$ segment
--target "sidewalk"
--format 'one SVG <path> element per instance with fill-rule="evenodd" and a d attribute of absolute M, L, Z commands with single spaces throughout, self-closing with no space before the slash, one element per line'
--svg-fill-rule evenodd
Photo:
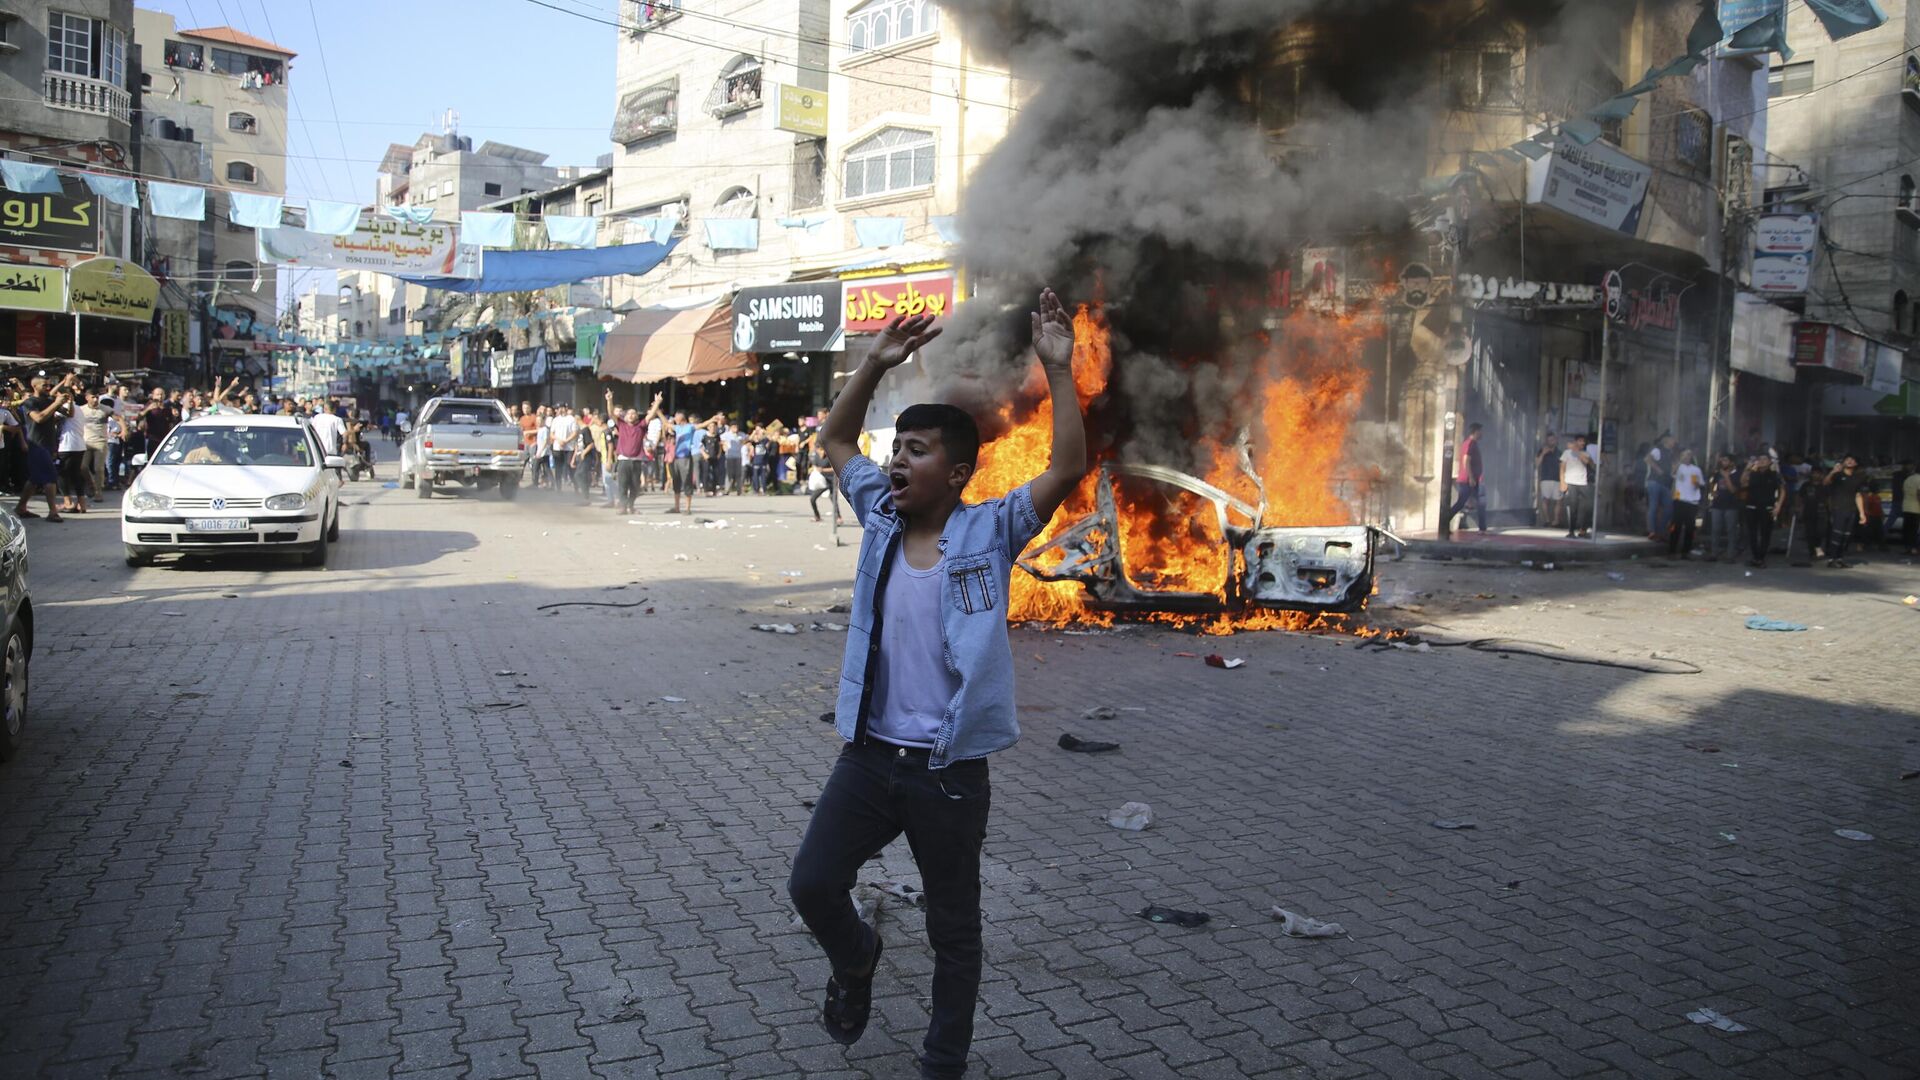
<path fill-rule="evenodd" d="M 1603 534 L 1597 542 L 1593 539 L 1570 539 L 1560 528 L 1508 527 L 1481 532 L 1471 529 L 1455 529 L 1449 539 L 1443 541 L 1433 532 L 1399 534 L 1407 541 L 1409 554 L 1426 557 L 1512 563 L 1527 561 L 1583 562 L 1608 561 L 1663 555 L 1666 547 L 1635 535 Z"/>

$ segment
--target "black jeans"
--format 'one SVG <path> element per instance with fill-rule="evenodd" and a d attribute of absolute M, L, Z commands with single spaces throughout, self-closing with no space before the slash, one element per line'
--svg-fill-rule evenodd
<path fill-rule="evenodd" d="M 1850 509 L 1844 513 L 1830 513 L 1828 541 L 1826 548 L 1826 554 L 1829 559 L 1843 559 L 1858 523 L 1857 514 Z"/>
<path fill-rule="evenodd" d="M 744 481 L 745 471 L 743 461 L 737 458 L 729 457 L 726 461 L 727 488 L 732 494 L 739 495 L 744 493 Z"/>
<path fill-rule="evenodd" d="M 1775 522 L 1771 508 L 1761 508 L 1747 507 L 1744 511 L 1744 522 L 1751 560 L 1758 562 L 1764 561 L 1770 549 Z"/>
<path fill-rule="evenodd" d="M 798 911 L 826 954 L 837 978 L 862 969 L 873 955 L 871 933 L 857 916 L 849 894 L 861 867 L 904 831 L 920 871 L 927 900 L 926 927 L 934 958 L 930 1023 L 920 1060 L 927 1074 L 960 1076 L 967 1064 L 982 968 L 980 858 L 990 803 L 989 769 L 984 759 L 955 763 L 939 771 L 928 768 L 928 752 L 874 742 L 844 747 L 824 788 L 797 855 L 787 890 Z"/>
<path fill-rule="evenodd" d="M 650 463 L 642 459 L 628 458 L 619 458 L 617 462 L 618 505 L 624 510 L 631 510 L 642 485 L 642 478 Z"/>
<path fill-rule="evenodd" d="M 1565 500 L 1567 506 L 1568 532 L 1571 534 L 1590 529 L 1592 525 L 1593 501 L 1590 485 L 1570 483 L 1567 488 Z"/>
<path fill-rule="evenodd" d="M 1445 520 L 1450 523 L 1455 516 L 1463 514 L 1471 503 L 1475 511 L 1480 532 L 1486 532 L 1486 509 L 1481 495 L 1482 485 L 1469 482 L 1456 482 L 1455 488 L 1458 494 L 1453 505 L 1447 512 Z"/>
<path fill-rule="evenodd" d="M 1673 503 L 1672 520 L 1669 530 L 1668 549 L 1669 555 L 1690 553 L 1695 541 L 1697 504 L 1676 499 Z"/>
<path fill-rule="evenodd" d="M 809 498 L 809 505 L 816 520 L 822 519 L 817 504 L 819 498 L 823 495 L 828 496 L 835 523 L 839 524 L 842 520 L 838 492 L 837 475 L 830 472 L 825 474 L 828 486 L 811 492 Z"/>

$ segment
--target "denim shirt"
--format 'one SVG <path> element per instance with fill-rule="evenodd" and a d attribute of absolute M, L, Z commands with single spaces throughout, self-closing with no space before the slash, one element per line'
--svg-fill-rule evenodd
<path fill-rule="evenodd" d="M 929 768 L 942 768 L 954 762 L 980 758 L 1014 744 L 1018 737 L 1006 603 L 1014 559 L 1044 526 L 1033 505 L 1030 485 L 1023 485 L 1001 499 L 954 508 L 939 541 L 943 562 L 941 617 L 946 663 L 959 677 L 959 690 L 947 707 L 929 758 Z M 841 738 L 858 745 L 867 743 L 873 667 L 879 651 L 879 628 L 885 616 L 878 602 L 905 527 L 894 509 L 888 477 L 868 457 L 859 454 L 839 474 L 842 489 L 865 531 L 860 550 L 836 711 L 836 727 Z"/>

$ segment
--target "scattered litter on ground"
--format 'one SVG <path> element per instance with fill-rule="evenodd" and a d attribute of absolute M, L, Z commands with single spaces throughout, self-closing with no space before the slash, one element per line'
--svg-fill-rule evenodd
<path fill-rule="evenodd" d="M 831 711 L 821 713 L 818 717 L 818 722 L 825 723 L 833 723 L 837 720 L 835 713 Z"/>
<path fill-rule="evenodd" d="M 1078 753 L 1097 753 L 1120 750 L 1120 743 L 1083 740 L 1069 733 L 1063 733 L 1058 740 L 1058 745 L 1061 749 Z"/>
<path fill-rule="evenodd" d="M 1730 609 L 1732 614 L 1743 616 L 1751 616 L 1760 614 L 1759 610 L 1745 606 L 1738 606 Z"/>
<path fill-rule="evenodd" d="M 1920 778 L 1920 770 L 1909 770 L 1899 775 L 1899 780 L 1904 781 Z"/>
<path fill-rule="evenodd" d="M 231 593 L 222 593 L 220 598 L 239 598 L 239 594 Z"/>
<path fill-rule="evenodd" d="M 1714 1010 L 1702 1008 L 1686 1014 L 1686 1018 L 1696 1024 L 1710 1026 L 1731 1033 L 1742 1033 L 1752 1029 L 1733 1020 Z"/>
<path fill-rule="evenodd" d="M 675 704 L 684 703 L 688 700 L 682 697 L 670 696 L 662 696 L 659 700 L 664 703 Z"/>
<path fill-rule="evenodd" d="M 1715 754 L 1720 752 L 1720 748 L 1714 745 L 1706 744 L 1682 743 L 1685 748 L 1697 751 L 1704 754 Z"/>
<path fill-rule="evenodd" d="M 869 887 L 884 895 L 902 900 L 920 909 L 924 909 L 926 905 L 925 893 L 910 884 L 888 880 L 867 882 Z"/>
<path fill-rule="evenodd" d="M 845 603 L 837 603 L 829 606 L 826 610 L 826 613 L 835 614 L 845 614 L 850 613 L 850 605 Z"/>
<path fill-rule="evenodd" d="M 791 623 L 764 623 L 755 625 L 754 629 L 765 632 L 790 635 L 799 633 L 798 627 Z"/>
<path fill-rule="evenodd" d="M 1615 571 L 1608 571 L 1605 576 L 1610 580 L 1616 582 L 1625 582 L 1627 579 L 1625 574 Z"/>
<path fill-rule="evenodd" d="M 1082 712 L 1082 718 L 1089 720 L 1111 720 L 1117 718 L 1117 710 L 1111 706 L 1102 705 L 1087 709 Z"/>
<path fill-rule="evenodd" d="M 1747 619 L 1745 625 L 1747 629 L 1758 631 L 1789 632 L 1804 631 L 1808 629 L 1807 625 L 1767 617 L 1760 615 L 1755 615 Z"/>
<path fill-rule="evenodd" d="M 1920 605 L 1920 596 L 1908 595 L 1902 599 L 1902 603 L 1907 606 L 1915 606 Z"/>
<path fill-rule="evenodd" d="M 1738 839 L 1737 834 L 1726 831 L 1721 831 L 1719 834 L 1721 838 L 1729 842 L 1734 842 Z"/>
<path fill-rule="evenodd" d="M 177 611 L 162 611 L 161 614 L 168 617 L 184 617 L 185 613 Z"/>
<path fill-rule="evenodd" d="M 1211 921 L 1211 915 L 1203 912 L 1187 911 L 1154 905 L 1145 908 L 1134 914 L 1138 917 L 1154 923 L 1172 924 L 1187 928 L 1197 928 Z"/>
<path fill-rule="evenodd" d="M 1839 829 L 1834 831 L 1834 835 L 1852 841 L 1871 841 L 1875 839 L 1873 835 L 1862 831 L 1851 829 Z"/>
<path fill-rule="evenodd" d="M 1445 830 L 1470 830 L 1477 829 L 1477 823 L 1470 820 L 1438 819 L 1431 822 L 1433 827 Z"/>
<path fill-rule="evenodd" d="M 469 706 L 469 710 L 490 709 L 509 710 L 528 707 L 525 702 L 490 702 L 477 706 Z"/>
<path fill-rule="evenodd" d="M 797 578 L 805 576 L 804 572 L 799 570 L 784 570 L 780 572 L 781 576 L 791 578 Z"/>
<path fill-rule="evenodd" d="M 846 632 L 847 626 L 843 624 L 827 622 L 814 622 L 810 624 L 810 629 L 815 631 L 834 632 Z"/>
<path fill-rule="evenodd" d="M 781 598 L 774 601 L 775 606 L 784 607 L 793 607 L 794 605 L 792 600 L 787 598 Z"/>
<path fill-rule="evenodd" d="M 699 522 L 704 528 L 718 530 L 723 530 L 729 528 L 729 524 L 727 520 L 723 519 L 715 519 L 713 520 L 703 519 Z"/>
<path fill-rule="evenodd" d="M 504 669 L 493 672 L 496 677 L 511 677 L 520 675 L 521 673 L 517 671 Z"/>
<path fill-rule="evenodd" d="M 1541 569 L 1548 571 L 1556 570 L 1556 564 L 1550 561 L 1542 564 Z"/>
<path fill-rule="evenodd" d="M 1218 654 L 1210 654 L 1205 657 L 1205 663 L 1211 667 L 1231 670 L 1244 666 L 1245 660 L 1241 658 L 1226 658 Z"/>
<path fill-rule="evenodd" d="M 800 801 L 803 808 L 812 809 L 817 805 L 815 800 L 808 799 Z"/>
<path fill-rule="evenodd" d="M 678 553 L 673 556 L 673 561 L 691 561 L 690 556 L 684 553 Z"/>
<path fill-rule="evenodd" d="M 1153 818 L 1150 804 L 1130 801 L 1109 812 L 1106 820 L 1109 825 L 1127 831 L 1142 831 L 1151 825 Z"/>
<path fill-rule="evenodd" d="M 1327 938 L 1340 936 L 1346 934 L 1344 927 L 1339 922 L 1328 922 L 1315 919 L 1290 911 L 1276 905 L 1272 908 L 1270 913 L 1273 918 L 1282 922 L 1281 932 L 1289 937 L 1310 938 Z"/>
<path fill-rule="evenodd" d="M 631 602 L 611 602 L 571 601 L 551 603 L 539 606 L 535 609 L 542 611 L 564 607 L 579 606 L 622 609 L 638 607 L 647 603 L 649 598 L 644 598 Z"/>

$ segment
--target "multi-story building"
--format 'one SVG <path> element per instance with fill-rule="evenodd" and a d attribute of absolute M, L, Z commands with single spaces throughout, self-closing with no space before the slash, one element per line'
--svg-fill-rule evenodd
<path fill-rule="evenodd" d="M 1920 450 L 1920 365 L 1907 357 L 1920 339 L 1920 57 L 1920 5 L 1904 0 L 1883 0 L 1887 23 L 1838 42 L 1830 40 L 1806 5 L 1789 6 L 1788 39 L 1796 51 L 1790 62 L 1774 61 L 1767 75 L 1768 148 L 1777 167 L 1765 172 L 1764 199 L 1770 211 L 1817 214 L 1821 238 L 1815 252 L 1811 285 L 1803 299 L 1800 335 L 1816 363 L 1796 364 L 1794 383 L 1740 377 L 1735 400 L 1737 431 L 1757 430 L 1763 439 L 1837 453 L 1851 451 L 1877 457 L 1911 456 Z"/>
<path fill-rule="evenodd" d="M 170 14 L 139 8 L 135 13 L 135 36 L 144 64 L 141 80 L 147 136 L 160 145 L 182 141 L 204 147 L 216 187 L 283 196 L 287 189 L 289 70 L 295 52 L 228 26 L 180 29 Z M 277 325 L 277 274 L 258 264 L 255 230 L 229 221 L 225 196 L 215 193 L 208 199 L 208 215 L 193 243 L 200 260 L 192 277 L 175 270 L 176 288 L 190 282 L 196 294 L 193 309 L 205 328 L 209 362 L 215 376 L 261 378 L 270 372 L 266 340 L 254 330 Z M 170 223 L 157 234 L 156 254 L 172 266 L 186 265 L 189 257 L 175 236 L 186 223 Z M 209 305 L 240 322 L 201 318 Z M 204 253 L 210 236 L 211 254 Z"/>
<path fill-rule="evenodd" d="M 19 0 L 0 9 L 0 152 L 9 158 L 51 166 L 126 172 L 136 167 L 132 87 L 136 61 L 130 50 L 134 23 L 133 0 Z M 36 225 L 10 228 L 0 238 L 0 264 L 64 268 L 97 255 L 131 257 L 139 244 L 137 214 L 92 197 L 76 178 L 69 176 L 55 209 L 70 224 L 48 224 L 35 212 Z M 62 304 L 28 310 L 9 303 L 0 312 L 0 352 L 12 355 L 71 356 L 75 325 Z M 143 328 L 129 322 L 85 317 L 86 357 L 116 367 L 131 366 Z"/>
<path fill-rule="evenodd" d="M 489 140 L 475 149 L 471 137 L 451 131 L 423 134 L 411 147 L 392 143 L 381 165 L 376 183 L 376 200 L 382 204 L 430 207 L 441 220 L 455 221 L 461 211 L 477 210 L 489 202 L 547 189 L 565 178 L 565 169 L 546 165 L 547 154 Z"/>

